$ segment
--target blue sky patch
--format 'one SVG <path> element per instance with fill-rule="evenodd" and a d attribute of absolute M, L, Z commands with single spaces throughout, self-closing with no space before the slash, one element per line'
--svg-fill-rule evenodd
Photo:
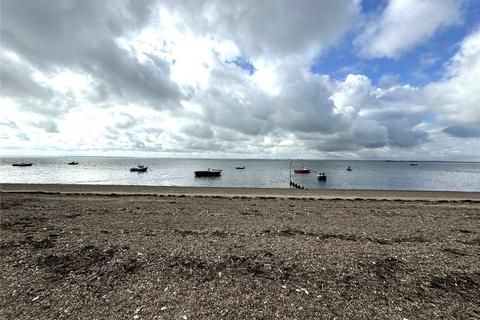
<path fill-rule="evenodd" d="M 252 75 L 256 70 L 252 63 L 246 59 L 242 56 L 239 56 L 232 60 L 227 60 L 224 62 L 228 63 L 232 63 L 241 68 L 242 69 L 246 70 L 249 74 L 250 75 Z"/>
<path fill-rule="evenodd" d="M 311 67 L 312 73 L 330 75 L 333 79 L 343 80 L 349 74 L 362 74 L 368 76 L 372 81 L 374 85 L 381 85 L 382 78 L 387 74 L 390 78 L 394 78 L 400 83 L 406 83 L 416 86 L 422 86 L 430 82 L 439 80 L 443 76 L 445 63 L 453 56 L 458 49 L 458 45 L 466 35 L 479 26 L 480 7 L 476 1 L 466 1 L 463 13 L 463 24 L 440 28 L 432 37 L 395 59 L 387 58 L 372 58 L 362 57 L 353 43 L 361 29 L 353 30 L 339 43 L 319 55 Z M 387 1 L 364 0 L 362 4 L 362 11 L 366 14 L 377 15 L 386 7 Z"/>

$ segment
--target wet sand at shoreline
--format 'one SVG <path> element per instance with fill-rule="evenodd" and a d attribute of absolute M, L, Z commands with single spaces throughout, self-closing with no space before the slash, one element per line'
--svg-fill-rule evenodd
<path fill-rule="evenodd" d="M 1 255 L 0 318 L 11 319 L 345 319 L 474 319 L 480 317 L 480 204 L 478 193 L 405 192 L 375 191 L 149 187 L 51 185 L 17 185 L 1 184 L 0 251 Z"/>
<path fill-rule="evenodd" d="M 112 185 L 68 184 L 26 184 L 4 183 L 0 185 L 0 191 L 7 192 L 53 193 L 78 194 L 109 194 L 113 193 L 117 194 L 138 195 L 179 195 L 202 196 L 220 196 L 231 197 L 236 196 L 257 197 L 302 198 L 331 199 L 380 199 L 393 200 L 397 199 L 406 200 L 448 200 L 461 201 L 465 200 L 480 201 L 480 192 L 431 191 L 389 190 L 353 190 L 331 189 L 317 189 L 303 190 L 283 188 L 241 188 L 193 187 L 157 186 Z"/>

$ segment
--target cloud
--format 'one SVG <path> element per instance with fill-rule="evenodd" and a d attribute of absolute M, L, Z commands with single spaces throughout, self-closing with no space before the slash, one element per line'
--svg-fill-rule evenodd
<path fill-rule="evenodd" d="M 431 106 L 435 112 L 437 120 L 442 124 L 452 124 L 450 123 L 473 125 L 480 125 L 480 61 L 480 28 L 477 28 L 460 43 L 460 48 L 456 54 L 452 57 L 447 65 L 445 76 L 442 80 L 428 84 L 423 89 L 426 103 Z"/>
<path fill-rule="evenodd" d="M 6 50 L 13 51 L 23 59 L 27 61 L 47 77 L 67 69 L 87 74 L 92 78 L 99 92 L 98 96 L 112 96 L 116 98 L 150 106 L 157 109 L 176 108 L 182 95 L 177 85 L 170 80 L 169 63 L 157 57 L 140 62 L 134 53 L 120 46 L 118 40 L 145 26 L 154 10 L 154 4 L 150 1 L 125 1 L 120 3 L 108 1 L 63 1 L 61 2 L 43 1 L 8 1 L 2 4 L 2 10 L 9 14 L 3 14 L 1 27 L 2 45 Z M 30 83 L 31 92 L 38 95 L 43 92 Z M 8 82 L 14 84 L 20 82 L 11 77 Z M 6 72 L 7 77 L 12 73 Z"/>
<path fill-rule="evenodd" d="M 115 125 L 116 128 L 119 129 L 128 129 L 133 127 L 138 124 L 138 120 L 131 116 L 127 114 L 122 114 L 123 119 L 119 120 Z"/>
<path fill-rule="evenodd" d="M 380 16 L 376 17 L 366 22 L 362 33 L 356 38 L 355 43 L 361 54 L 373 58 L 379 58 L 383 57 L 392 58 L 397 58 L 402 54 L 431 37 L 442 27 L 445 27 L 460 23 L 461 17 L 461 5 L 462 1 L 448 0 L 390 0 L 387 6 Z"/>
<path fill-rule="evenodd" d="M 35 124 L 36 127 L 44 129 L 46 133 L 58 133 L 60 132 L 55 121 L 48 119 L 50 120 L 44 120 L 39 122 Z"/>
<path fill-rule="evenodd" d="M 238 73 L 227 63 L 217 62 L 210 75 L 208 88 L 193 92 L 192 101 L 201 107 L 202 112 L 198 114 L 202 122 L 211 128 L 223 128 L 235 133 L 228 135 L 231 140 L 242 134 L 254 139 L 290 133 L 300 142 L 306 141 L 306 148 L 327 152 L 346 150 L 359 150 L 363 148 L 379 148 L 387 146 L 409 148 L 425 142 L 429 134 L 418 127 L 426 113 L 426 108 L 422 105 L 420 89 L 405 85 L 396 85 L 384 90 L 373 86 L 369 78 L 362 75 L 348 75 L 344 81 L 336 81 L 326 76 L 314 75 L 298 67 L 295 60 L 273 67 L 278 92 L 270 92 L 252 84 L 248 75 Z M 192 130 L 191 135 L 197 130 Z"/>
<path fill-rule="evenodd" d="M 417 145 L 425 141 L 429 137 L 427 133 L 415 127 L 422 122 L 426 112 L 426 107 L 422 105 L 420 89 L 405 85 L 395 85 L 385 89 L 374 87 L 368 77 L 361 75 L 348 75 L 344 82 L 340 82 L 332 97 L 337 111 L 347 115 L 356 122 L 349 125 L 351 134 L 342 136 L 343 141 L 349 136 L 352 142 L 356 142 L 359 146 L 376 148 L 388 145 L 405 148 Z M 383 144 L 381 139 L 370 139 L 369 129 L 376 133 L 375 137 L 385 137 Z M 357 121 L 370 124 L 361 126 L 355 125 Z M 372 141 L 364 146 L 361 140 Z M 366 133 L 360 132 L 362 128 Z"/>
<path fill-rule="evenodd" d="M 190 30 L 202 34 L 210 34 L 217 38 L 233 40 L 249 56 L 271 55 L 276 56 L 284 56 L 303 52 L 312 48 L 317 50 L 330 44 L 335 41 L 350 27 L 355 23 L 359 16 L 359 1 L 302 0 L 293 2 L 288 0 L 266 1 L 257 1 L 253 0 L 235 1 L 209 0 L 211 1 L 166 1 L 165 5 L 178 17 L 180 22 Z"/>
<path fill-rule="evenodd" d="M 24 133 L 18 133 L 17 136 L 21 141 L 30 141 L 31 139 Z"/>
<path fill-rule="evenodd" d="M 357 2 L 303 1 L 294 5 L 288 1 L 279 2 L 274 5 L 258 2 L 234 2 L 227 4 L 214 1 L 200 4 L 196 2 L 162 2 L 173 16 L 181 18 L 174 32 L 164 32 L 157 28 L 153 50 L 144 50 L 140 43 L 129 45 L 142 30 L 148 29 L 150 21 L 156 18 L 157 3 L 150 1 L 140 3 L 128 1 L 113 7 L 110 2 L 76 1 L 35 3 L 27 2 L 8 2 L 3 8 L 8 14 L 2 25 L 2 34 L 6 48 L 16 54 L 31 67 L 24 78 L 28 80 L 33 73 L 42 74 L 45 81 L 32 81 L 31 88 L 44 88 L 54 96 L 35 99 L 26 104 L 25 96 L 20 102 L 20 108 L 57 117 L 85 104 L 92 104 L 97 107 L 134 104 L 147 106 L 155 110 L 171 110 L 170 116 L 184 122 L 182 132 L 185 136 L 183 146 L 186 151 L 194 149 L 205 150 L 208 146 L 220 151 L 224 138 L 229 141 L 246 140 L 245 136 L 257 137 L 281 130 L 304 132 L 332 132 L 343 116 L 333 114 L 333 104 L 329 99 L 328 82 L 321 79 L 305 80 L 302 71 L 311 54 L 304 55 L 305 51 L 315 51 L 335 41 L 353 24 L 359 13 Z M 143 113 L 134 117 L 114 115 L 116 122 L 97 119 L 99 129 L 103 128 L 108 143 L 124 144 L 130 141 L 133 147 L 146 148 L 150 138 L 137 130 L 126 132 L 146 119 Z M 178 69 L 183 61 L 175 56 L 185 34 L 181 30 L 198 34 L 184 43 L 203 44 L 205 52 L 197 62 L 207 74 L 208 85 L 204 87 L 193 86 L 191 81 L 173 83 L 171 69 L 176 69 L 175 77 L 195 72 L 195 68 Z M 49 85 L 49 80 L 68 71 L 88 78 L 88 89 L 74 96 L 70 91 L 60 92 Z M 181 98 L 200 107 L 201 113 L 190 113 L 178 108 Z M 155 134 L 157 139 L 175 140 L 171 145 L 180 144 L 180 140 L 170 139 L 174 133 L 170 130 Z M 54 121 L 36 124 L 48 131 L 58 131 Z M 205 34 L 211 34 L 213 40 L 197 41 Z M 279 88 L 286 89 L 276 97 L 270 94 Z M 293 88 L 284 84 L 299 80 Z M 309 97 L 305 102 L 299 103 L 304 94 Z M 277 56 L 276 60 L 265 59 L 264 56 Z M 233 47 L 224 41 L 234 41 Z M 212 139 L 209 143 L 197 139 Z M 190 60 L 192 47 L 187 50 Z M 240 51 L 246 52 L 245 57 L 239 55 Z M 269 77 L 275 80 L 268 86 Z M 266 25 L 265 17 L 272 17 Z M 247 65 L 237 62 L 248 61 Z"/>
<path fill-rule="evenodd" d="M 444 132 L 453 136 L 463 138 L 476 138 L 480 137 L 480 126 L 466 125 L 453 125 L 443 129 L 443 133 Z"/>
<path fill-rule="evenodd" d="M 4 122 L 0 122 L 0 126 L 5 126 L 9 128 L 16 129 L 17 127 L 16 123 L 13 121 L 6 121 Z"/>
<path fill-rule="evenodd" d="M 386 89 L 390 88 L 398 84 L 399 82 L 399 75 L 388 73 L 386 73 L 381 76 L 379 80 L 379 87 Z"/>
<path fill-rule="evenodd" d="M 198 138 L 203 139 L 210 139 L 214 136 L 214 132 L 208 124 L 196 122 L 196 123 L 191 124 L 190 122 L 189 124 L 184 126 L 181 131 L 185 134 L 189 135 L 189 136 Z"/>
<path fill-rule="evenodd" d="M 40 1 L 9 1 L 2 4 L 2 47 L 1 51 L 2 111 L 1 131 L 11 149 L 20 146 L 26 149 L 92 153 L 110 152 L 122 155 L 212 156 L 354 158 L 423 155 L 456 144 L 464 155 L 469 142 L 475 141 L 479 122 L 479 30 L 474 31 L 460 43 L 458 52 L 444 67 L 444 77 L 419 88 L 408 84 L 395 74 L 378 71 L 379 81 L 364 74 L 348 74 L 345 79 L 337 80 L 327 74 L 314 74 L 311 70 L 312 59 L 324 49 L 350 37 L 345 35 L 360 20 L 359 1 L 216 1 L 79 1 L 69 0 L 60 2 Z M 416 2 L 391 1 L 377 19 L 370 21 L 356 42 L 368 57 L 397 57 L 433 35 L 441 28 L 458 22 L 462 2 L 425 0 Z M 425 54 L 420 59 L 425 66 L 438 65 L 435 55 Z M 403 22 L 399 17 L 406 4 L 412 5 Z M 424 17 L 426 11 L 439 9 L 437 17 Z M 366 60 L 358 57 L 361 70 L 367 70 Z M 408 29 L 408 34 L 394 33 L 391 28 Z"/>
<path fill-rule="evenodd" d="M 40 84 L 33 79 L 34 70 L 26 64 L 12 60 L 7 58 L 5 54 L 0 55 L 1 72 L 0 73 L 0 91 L 3 96 L 10 96 L 20 98 L 32 98 L 47 101 L 53 97 L 53 93 L 52 90 L 45 86 Z"/>
<path fill-rule="evenodd" d="M 334 153 L 334 152 L 357 151 L 364 149 L 372 149 L 385 147 L 388 143 L 388 131 L 386 127 L 376 121 L 358 117 L 350 125 L 346 131 L 338 131 L 328 135 L 316 134 L 308 136 L 297 134 L 298 138 L 305 141 L 308 148 L 312 148 L 322 152 Z"/>

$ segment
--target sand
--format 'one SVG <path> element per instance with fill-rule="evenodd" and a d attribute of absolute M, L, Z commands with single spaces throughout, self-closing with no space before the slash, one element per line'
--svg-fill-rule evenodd
<path fill-rule="evenodd" d="M 368 319 L 479 319 L 480 313 L 480 203 L 478 193 L 457 193 L 324 190 L 242 189 L 131 187 L 110 186 L 13 185 L 1 184 L 0 254 L 0 319 Z"/>
<path fill-rule="evenodd" d="M 154 186 L 112 185 L 58 184 L 6 184 L 0 184 L 0 190 L 4 192 L 31 192 L 75 194 L 81 193 L 92 194 L 108 194 L 113 193 L 118 194 L 141 195 L 176 195 L 223 196 L 227 197 L 234 196 L 259 197 L 294 198 L 339 199 L 354 199 L 358 198 L 362 199 L 411 200 L 456 200 L 461 201 L 465 200 L 480 201 L 480 192 L 454 192 L 432 191 L 413 191 L 391 190 L 359 190 L 323 189 L 304 190 L 281 188 L 226 188 L 204 187 L 176 187 Z"/>

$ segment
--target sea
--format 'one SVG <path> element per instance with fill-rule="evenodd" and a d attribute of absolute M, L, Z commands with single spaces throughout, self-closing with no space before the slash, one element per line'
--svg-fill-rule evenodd
<path fill-rule="evenodd" d="M 464 162 L 419 162 L 395 161 L 315 160 L 272 160 L 250 159 L 190 159 L 94 157 L 52 157 L 30 158 L 2 157 L 0 163 L 0 183 L 40 183 L 118 185 L 181 186 L 217 187 L 282 188 L 290 188 L 289 180 L 308 189 L 360 189 L 383 190 L 421 190 L 444 191 L 480 191 L 480 163 Z M 223 170 L 220 178 L 195 178 L 194 170 L 205 170 L 209 168 Z M 139 164 L 148 166 L 148 171 L 144 173 L 130 172 L 129 168 Z M 293 169 L 305 166 L 311 169 L 311 174 L 294 174 Z M 13 167 L 11 163 L 22 162 L 33 162 L 32 167 Z M 318 172 L 324 172 L 327 176 L 326 182 L 318 181 L 317 176 Z M 66 165 L 71 161 L 78 161 L 78 165 Z M 236 169 L 236 166 L 245 166 L 245 169 Z M 345 171 L 350 165 L 353 171 Z"/>

